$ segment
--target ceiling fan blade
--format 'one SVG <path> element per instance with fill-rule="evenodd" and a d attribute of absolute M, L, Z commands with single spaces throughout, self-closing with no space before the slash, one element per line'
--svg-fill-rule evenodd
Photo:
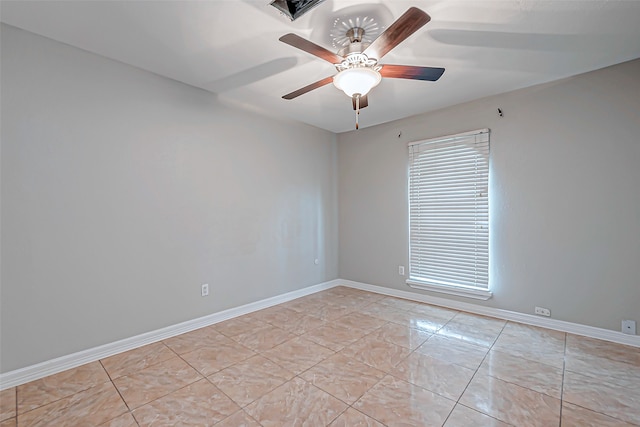
<path fill-rule="evenodd" d="M 367 95 L 363 95 L 365 96 L 360 96 L 359 104 L 359 108 L 361 109 L 367 107 L 368 105 L 368 100 Z M 356 104 L 356 99 L 355 96 L 352 100 L 353 109 L 356 110 L 358 106 Z"/>
<path fill-rule="evenodd" d="M 279 40 L 283 42 L 334 64 L 342 62 L 344 58 L 324 48 L 293 33 L 289 33 L 279 38 Z"/>
<path fill-rule="evenodd" d="M 333 76 L 331 76 L 313 83 L 283 96 L 282 99 L 290 100 L 313 90 L 319 88 L 332 82 L 333 80 Z"/>
<path fill-rule="evenodd" d="M 391 50 L 431 20 L 430 16 L 423 11 L 415 7 L 411 7 L 399 18 L 384 31 L 364 52 L 368 57 L 377 59 L 379 60 Z"/>
<path fill-rule="evenodd" d="M 441 77 L 445 70 L 444 68 L 414 66 L 400 65 L 384 64 L 379 72 L 383 77 L 421 80 L 428 81 L 436 81 Z"/>

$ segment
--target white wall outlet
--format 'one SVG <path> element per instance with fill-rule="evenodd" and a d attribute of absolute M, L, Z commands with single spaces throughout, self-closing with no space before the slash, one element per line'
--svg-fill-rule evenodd
<path fill-rule="evenodd" d="M 405 267 L 401 265 L 399 266 L 398 267 L 398 274 L 402 276 L 406 275 L 405 274 Z"/>
<path fill-rule="evenodd" d="M 207 284 L 202 284 L 201 287 L 201 296 L 204 297 L 209 295 L 209 285 Z"/>
<path fill-rule="evenodd" d="M 535 314 L 538 315 L 549 317 L 550 315 L 550 310 L 545 308 L 539 307 L 535 307 Z"/>
<path fill-rule="evenodd" d="M 319 259 L 316 258 L 314 261 L 314 264 L 317 265 L 319 264 Z"/>
<path fill-rule="evenodd" d="M 636 335 L 636 322 L 632 320 L 622 320 L 622 332 L 626 334 L 632 335 Z"/>

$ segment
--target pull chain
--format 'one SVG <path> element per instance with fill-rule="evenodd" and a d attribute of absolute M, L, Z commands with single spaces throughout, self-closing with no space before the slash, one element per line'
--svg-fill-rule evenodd
<path fill-rule="evenodd" d="M 357 131 L 359 128 L 359 124 L 360 104 L 360 95 L 358 94 L 356 94 L 356 111 L 355 120 L 356 122 L 355 127 Z"/>

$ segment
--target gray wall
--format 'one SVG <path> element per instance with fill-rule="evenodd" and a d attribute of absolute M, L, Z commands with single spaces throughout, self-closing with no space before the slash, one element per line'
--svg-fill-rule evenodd
<path fill-rule="evenodd" d="M 640 321 L 640 85 L 640 60 L 580 76 L 338 136 L 310 127 L 269 118 L 222 104 L 209 93 L 4 25 L 1 36 L 1 192 L 0 373 L 339 277 L 409 291 L 396 267 L 407 263 L 407 142 L 485 127 L 492 128 L 491 181 L 491 285 L 495 298 L 481 304 L 527 313 L 536 305 L 550 308 L 554 318 L 617 330 L 623 317 Z M 201 283 L 210 283 L 211 296 L 199 297 Z M 504 109 L 505 118 L 497 118 L 496 107 Z M 428 82 L 421 86 L 428 97 Z"/>
<path fill-rule="evenodd" d="M 304 125 L 274 120 L 219 103 L 211 94 L 2 24 L 1 69 L 2 104 L 1 213 L 2 240 L 1 305 L 1 372 L 5 372 L 261 299 L 337 278 L 336 135 Z M 205 299 L 200 296 L 200 284 L 209 282 L 211 295 Z"/>
<path fill-rule="evenodd" d="M 339 202 L 339 274 L 341 278 L 402 290 L 411 290 L 398 273 L 398 266 L 408 263 L 407 178 L 407 142 L 488 127 L 491 131 L 490 214 L 490 285 L 495 297 L 479 304 L 530 314 L 536 305 L 549 308 L 553 318 L 620 331 L 622 318 L 640 320 L 640 59 L 553 83 L 529 88 L 338 136 Z M 420 89 L 429 97 L 429 83 L 421 83 Z M 499 119 L 496 110 L 500 106 L 505 116 Z M 366 121 L 366 110 L 362 111 L 362 122 Z"/>

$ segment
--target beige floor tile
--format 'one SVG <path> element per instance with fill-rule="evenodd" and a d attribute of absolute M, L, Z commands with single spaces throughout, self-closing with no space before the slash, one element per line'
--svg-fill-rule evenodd
<path fill-rule="evenodd" d="M 455 402 L 422 388 L 390 376 L 386 377 L 371 389 L 359 400 L 352 406 L 356 409 L 388 426 L 441 426 L 444 422 L 454 406 Z"/>
<path fill-rule="evenodd" d="M 344 307 L 350 307 L 358 310 L 367 306 L 376 301 L 376 299 L 365 295 L 346 295 L 333 300 L 328 302 L 329 305 L 336 305 Z"/>
<path fill-rule="evenodd" d="M 350 287 L 346 286 L 337 286 L 326 291 L 327 293 L 347 296 L 349 295 L 358 296 L 377 295 L 368 291 Z M 382 295 L 379 296 L 383 297 Z"/>
<path fill-rule="evenodd" d="M 317 304 L 321 304 L 325 303 L 329 301 L 333 301 L 344 297 L 348 295 L 340 292 L 334 288 L 324 291 L 305 296 L 298 299 L 294 300 L 296 302 L 301 301 L 308 302 L 312 302 Z"/>
<path fill-rule="evenodd" d="M 563 398 L 565 402 L 574 404 L 621 420 L 640 425 L 640 393 L 632 391 L 616 384 L 605 377 L 598 378 L 569 371 L 565 371 Z"/>
<path fill-rule="evenodd" d="M 584 408 L 565 402 L 564 401 L 562 408 L 562 416 L 561 427 L 634 427 L 634 425 Z"/>
<path fill-rule="evenodd" d="M 212 327 L 205 327 L 164 340 L 164 344 L 175 352 L 181 355 L 203 347 L 210 347 L 214 346 L 228 337 L 222 334 Z"/>
<path fill-rule="evenodd" d="M 322 306 L 326 305 L 326 298 L 323 300 L 316 300 L 308 299 L 311 297 L 304 297 L 286 303 L 286 307 L 299 313 L 309 315 L 313 315 L 313 313 L 321 309 Z"/>
<path fill-rule="evenodd" d="M 261 427 L 259 423 L 249 416 L 244 410 L 240 410 L 234 414 L 217 424 L 216 423 L 216 427 Z"/>
<path fill-rule="evenodd" d="M 115 355 L 101 360 L 103 366 L 111 378 L 114 379 L 125 375 L 129 375 L 154 364 L 171 358 L 175 356 L 174 352 L 161 342 L 158 342 Z"/>
<path fill-rule="evenodd" d="M 298 374 L 306 370 L 334 354 L 334 351 L 308 340 L 303 337 L 299 337 L 266 351 L 261 354 L 291 372 Z"/>
<path fill-rule="evenodd" d="M 15 417 L 14 417 L 1 421 L 0 422 L 0 427 L 16 427 L 17 425 L 17 421 Z"/>
<path fill-rule="evenodd" d="M 399 309 L 387 305 L 383 305 L 378 303 L 374 303 L 367 307 L 369 314 L 378 318 L 410 328 L 423 330 L 427 332 L 434 333 L 444 326 L 448 321 L 437 316 L 425 315 Z"/>
<path fill-rule="evenodd" d="M 608 381 L 631 390 L 638 395 L 640 395 L 640 365 L 635 365 L 609 358 L 586 353 L 574 352 L 566 355 L 565 360 L 565 370 L 592 376 L 598 378 L 606 378 Z"/>
<path fill-rule="evenodd" d="M 23 426 L 54 426 L 58 427 L 73 426 L 97 426 L 129 411 L 111 382 L 106 382 L 67 397 L 18 415 L 18 425 Z"/>
<path fill-rule="evenodd" d="M 18 386 L 17 391 L 17 403 L 18 413 L 23 413 L 27 411 L 52 402 L 106 382 L 110 381 L 106 372 L 99 362 L 93 362 L 69 370 Z"/>
<path fill-rule="evenodd" d="M 310 316 L 282 306 L 281 305 L 266 309 L 250 315 L 261 321 L 265 322 L 289 332 L 301 335 L 326 323 L 318 317 Z"/>
<path fill-rule="evenodd" d="M 359 305 L 369 303 L 383 297 L 383 296 L 364 291 L 357 290 L 349 288 L 339 289 L 341 288 L 336 288 L 320 293 L 332 299 L 327 302 L 343 304 L 346 306 L 351 305 Z"/>
<path fill-rule="evenodd" d="M 640 366 L 640 347 L 634 347 L 600 340 L 571 334 L 567 334 L 567 356 L 573 356 L 583 354 L 610 359 L 616 361 L 630 364 L 636 366 Z"/>
<path fill-rule="evenodd" d="M 234 341 L 230 338 L 220 339 L 215 346 L 209 347 L 201 347 L 194 351 L 181 355 L 183 359 L 204 376 L 208 376 L 225 368 L 255 355 L 254 351 Z"/>
<path fill-rule="evenodd" d="M 352 408 L 349 408 L 344 412 L 335 420 L 330 424 L 330 427 L 384 427 L 383 424 Z"/>
<path fill-rule="evenodd" d="M 552 345 L 561 349 L 563 349 L 565 345 L 566 333 L 534 326 L 508 321 L 502 332 L 504 334 L 520 338 L 524 341 L 533 341 L 547 345 Z"/>
<path fill-rule="evenodd" d="M 507 321 L 502 319 L 474 314 L 466 312 L 458 312 L 453 319 L 457 323 L 462 323 L 473 326 L 480 330 L 488 332 L 493 332 L 500 333 L 506 325 Z"/>
<path fill-rule="evenodd" d="M 403 347 L 413 350 L 417 348 L 433 335 L 426 331 L 412 328 L 394 323 L 388 322 L 370 334 L 379 340 L 381 340 Z"/>
<path fill-rule="evenodd" d="M 339 318 L 355 311 L 357 307 L 353 306 L 346 307 L 339 304 L 339 302 L 334 303 L 328 303 L 309 313 L 308 314 L 318 318 L 325 321 L 330 321 L 335 320 Z"/>
<path fill-rule="evenodd" d="M 441 320 L 445 322 L 453 318 L 459 312 L 457 311 L 445 308 L 403 299 L 393 298 L 386 298 L 377 302 L 380 304 L 385 305 L 404 311 L 408 311 L 435 319 Z"/>
<path fill-rule="evenodd" d="M 542 427 L 555 426 L 559 425 L 560 409 L 560 401 L 552 397 L 485 375 L 476 375 L 473 379 L 461 398 L 459 403 L 505 422 L 519 426 Z"/>
<path fill-rule="evenodd" d="M 332 323 L 343 327 L 360 329 L 368 333 L 369 333 L 379 328 L 387 323 L 387 322 L 381 319 L 358 312 L 352 312 L 333 321 Z"/>
<path fill-rule="evenodd" d="M 383 305 L 406 311 L 410 310 L 416 306 L 420 304 L 420 303 L 413 301 L 405 299 L 393 297 L 386 297 L 376 302 L 378 304 Z"/>
<path fill-rule="evenodd" d="M 296 377 L 246 407 L 245 411 L 265 427 L 277 427 L 294 426 L 307 427 L 326 426 L 347 408 L 346 404 L 305 381 Z"/>
<path fill-rule="evenodd" d="M 460 397 L 476 371 L 461 366 L 439 360 L 419 353 L 413 353 L 402 361 L 392 370 L 391 374 L 398 378 L 436 393 L 453 400 L 457 400 Z"/>
<path fill-rule="evenodd" d="M 416 349 L 416 352 L 441 360 L 459 365 L 471 369 L 477 369 L 484 359 L 489 349 L 486 347 L 476 345 L 454 338 L 449 338 L 439 335 L 432 335 L 426 342 Z"/>
<path fill-rule="evenodd" d="M 242 408 L 245 406 L 294 377 L 294 374 L 262 356 L 257 355 L 223 370 L 207 378 Z"/>
<path fill-rule="evenodd" d="M 268 327 L 259 329 L 259 330 L 234 336 L 232 339 L 245 346 L 257 352 L 260 352 L 268 350 L 298 336 L 275 326 L 269 325 Z"/>
<path fill-rule="evenodd" d="M 457 403 L 443 427 L 507 427 L 510 425 L 501 421 Z"/>
<path fill-rule="evenodd" d="M 562 391 L 563 371 L 561 369 L 548 365 L 524 359 L 501 352 L 492 350 L 487 356 L 479 370 L 479 374 L 489 375 L 514 384 L 560 399 Z"/>
<path fill-rule="evenodd" d="M 384 295 L 364 291 L 360 294 L 356 296 L 358 296 L 363 299 L 367 301 L 367 305 L 381 300 L 387 297 Z"/>
<path fill-rule="evenodd" d="M 302 378 L 335 397 L 343 401 L 348 404 L 352 404 L 374 385 L 384 377 L 385 373 L 341 354 L 335 354 L 300 375 Z"/>
<path fill-rule="evenodd" d="M 133 409 L 166 395 L 202 378 L 200 374 L 180 358 L 176 356 L 174 358 L 151 366 L 131 375 L 118 378 L 113 381 L 129 408 Z"/>
<path fill-rule="evenodd" d="M 130 412 L 121 415 L 100 425 L 100 427 L 138 427 L 138 423 L 135 420 L 133 416 Z"/>
<path fill-rule="evenodd" d="M 289 322 L 281 326 L 285 331 L 293 333 L 297 335 L 302 335 L 308 332 L 326 324 L 326 322 L 320 318 L 302 314 L 300 314 L 298 318 L 294 318 Z"/>
<path fill-rule="evenodd" d="M 301 314 L 286 307 L 286 304 L 282 304 L 266 308 L 243 316 L 243 318 L 271 324 L 272 325 L 280 327 L 280 325 L 289 321 L 293 318 Z"/>
<path fill-rule="evenodd" d="M 246 318 L 240 317 L 239 318 L 235 318 L 222 322 L 212 325 L 213 328 L 219 332 L 229 337 L 247 333 L 251 333 L 259 328 L 266 326 L 265 322 L 253 322 Z"/>
<path fill-rule="evenodd" d="M 375 368 L 389 373 L 399 363 L 410 354 L 410 350 L 377 338 L 373 336 L 368 336 L 347 347 L 341 353 L 355 359 Z"/>
<path fill-rule="evenodd" d="M 133 411 L 134 416 L 141 427 L 150 426 L 173 426 L 177 425 L 192 426 L 211 426 L 238 411 L 239 407 L 221 391 L 205 379 L 203 379 L 144 405 Z"/>
<path fill-rule="evenodd" d="M 564 344 L 554 340 L 548 341 L 543 338 L 534 335 L 528 338 L 522 335 L 515 335 L 502 333 L 496 341 L 492 349 L 508 353 L 514 356 L 550 365 L 562 369 L 564 365 Z"/>
<path fill-rule="evenodd" d="M 367 333 L 359 329 L 351 329 L 335 324 L 327 324 L 302 335 L 302 337 L 335 351 L 339 351 L 345 347 L 355 342 Z"/>
<path fill-rule="evenodd" d="M 0 421 L 10 418 L 16 417 L 16 387 L 12 387 L 5 390 L 0 391 Z"/>
<path fill-rule="evenodd" d="M 460 313 L 437 332 L 440 335 L 450 338 L 455 338 L 473 344 L 486 347 L 491 347 L 498 337 L 506 321 L 497 321 L 494 319 L 471 315 L 464 313 Z"/>
<path fill-rule="evenodd" d="M 445 322 L 447 322 L 456 316 L 460 312 L 458 311 L 442 307 L 438 307 L 433 305 L 420 303 L 416 303 L 416 305 L 408 308 L 408 311 L 436 320 L 436 319 Z"/>

